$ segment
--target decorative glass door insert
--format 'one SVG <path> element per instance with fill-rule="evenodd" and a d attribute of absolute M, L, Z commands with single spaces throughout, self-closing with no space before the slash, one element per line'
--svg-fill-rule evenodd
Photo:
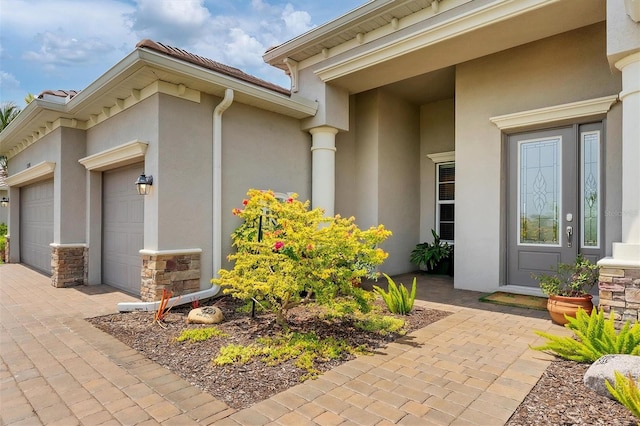
<path fill-rule="evenodd" d="M 581 239 L 581 247 L 598 248 L 600 239 L 600 219 L 599 215 L 600 205 L 600 153 L 600 131 L 593 131 L 581 133 L 581 209 L 582 214 Z"/>
<path fill-rule="evenodd" d="M 520 141 L 519 145 L 518 204 L 519 230 L 519 245 L 543 245 L 560 246 L 560 240 L 559 231 L 561 206 L 561 160 L 562 138 L 558 136 L 545 139 Z"/>

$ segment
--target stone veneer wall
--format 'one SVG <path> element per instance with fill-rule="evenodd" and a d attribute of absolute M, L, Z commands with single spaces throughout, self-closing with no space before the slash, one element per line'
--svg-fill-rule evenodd
<path fill-rule="evenodd" d="M 605 312 L 607 317 L 609 312 L 613 311 L 614 315 L 616 328 L 620 329 L 626 321 L 630 321 L 632 325 L 636 321 L 640 321 L 640 268 L 617 268 L 601 267 L 599 274 L 599 308 Z"/>
<path fill-rule="evenodd" d="M 142 301 L 156 301 L 161 299 L 163 288 L 173 292 L 175 296 L 182 295 L 195 292 L 200 290 L 200 253 L 191 253 L 187 254 L 161 254 L 143 255 L 141 297 Z"/>
<path fill-rule="evenodd" d="M 66 247 L 52 246 L 52 258 L 51 262 L 52 272 L 52 285 L 55 287 L 65 287 L 88 284 L 88 270 L 87 265 L 88 259 L 87 252 L 87 248 L 82 246 L 72 247 Z"/>

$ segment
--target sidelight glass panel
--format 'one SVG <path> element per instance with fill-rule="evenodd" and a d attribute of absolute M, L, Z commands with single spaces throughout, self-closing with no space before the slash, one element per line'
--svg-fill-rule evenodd
<path fill-rule="evenodd" d="M 600 196 L 600 171 L 599 167 L 600 161 L 600 131 L 586 132 L 581 134 L 581 200 L 582 222 L 581 227 L 582 231 L 581 246 L 587 248 L 598 248 L 600 229 L 599 222 Z"/>
<path fill-rule="evenodd" d="M 548 245 L 560 246 L 559 232 L 561 204 L 561 136 L 552 138 L 519 142 L 518 208 L 519 228 L 519 244 Z"/>

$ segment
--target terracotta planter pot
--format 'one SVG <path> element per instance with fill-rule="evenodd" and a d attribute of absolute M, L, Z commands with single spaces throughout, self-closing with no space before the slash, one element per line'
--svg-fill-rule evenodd
<path fill-rule="evenodd" d="M 566 324 L 568 322 L 564 316 L 565 314 L 571 317 L 575 318 L 579 308 L 583 308 L 589 315 L 593 310 L 592 295 L 587 295 L 575 297 L 556 296 L 552 295 L 548 297 L 547 308 L 553 322 L 562 325 Z"/>

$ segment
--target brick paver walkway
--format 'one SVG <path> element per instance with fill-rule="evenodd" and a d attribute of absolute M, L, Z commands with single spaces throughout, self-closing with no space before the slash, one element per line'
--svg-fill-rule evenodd
<path fill-rule="evenodd" d="M 106 286 L 98 286 L 57 289 L 50 286 L 50 279 L 20 265 L 8 264 L 0 266 L 0 425 L 143 425 L 236 424 L 311 425 L 360 424 L 365 425 L 410 424 L 501 425 L 506 421 L 537 381 L 549 362 L 549 356 L 530 350 L 528 345 L 541 342 L 531 329 L 565 331 L 560 327 L 551 325 L 546 313 L 478 303 L 478 293 L 453 290 L 449 279 L 420 277 L 419 305 L 455 312 L 450 316 L 389 345 L 374 356 L 359 357 L 324 374 L 318 379 L 308 381 L 244 410 L 235 410 L 87 323 L 83 318 L 116 312 L 116 303 L 136 299 Z"/>

